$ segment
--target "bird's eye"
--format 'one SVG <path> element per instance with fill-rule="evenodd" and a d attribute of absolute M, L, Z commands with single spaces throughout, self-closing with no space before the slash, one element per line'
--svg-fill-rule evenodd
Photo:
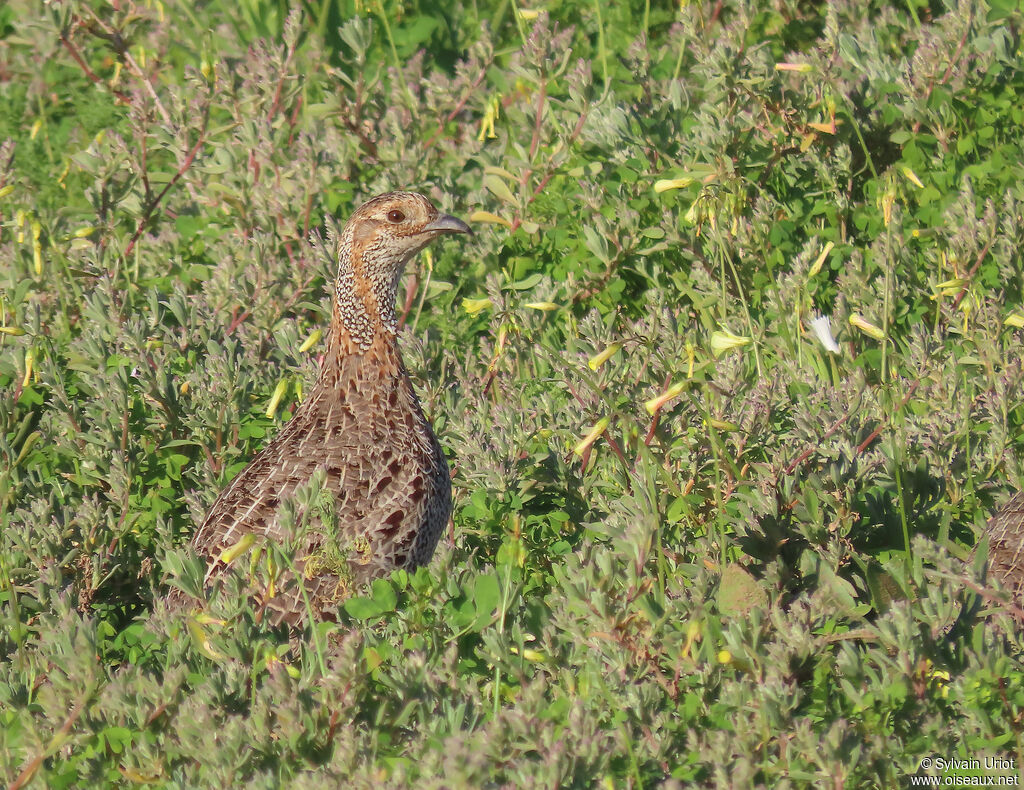
<path fill-rule="evenodd" d="M 396 209 L 390 210 L 387 215 L 387 219 L 392 223 L 399 223 L 405 220 L 405 215 L 402 211 Z"/>

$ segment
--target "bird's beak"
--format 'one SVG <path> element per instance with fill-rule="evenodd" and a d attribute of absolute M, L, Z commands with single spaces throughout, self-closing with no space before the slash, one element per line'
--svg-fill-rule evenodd
<path fill-rule="evenodd" d="M 453 216 L 444 214 L 440 214 L 436 218 L 421 229 L 422 233 L 461 233 L 473 235 L 473 231 L 465 222 Z"/>

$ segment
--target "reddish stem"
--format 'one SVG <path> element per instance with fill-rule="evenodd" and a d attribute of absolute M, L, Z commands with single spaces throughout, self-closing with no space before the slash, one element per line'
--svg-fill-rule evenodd
<path fill-rule="evenodd" d="M 83 58 L 78 50 L 67 36 L 67 31 L 62 31 L 60 38 L 63 45 L 82 70 L 86 77 L 96 85 L 100 85 L 109 90 L 116 96 L 118 100 L 126 104 L 130 103 L 130 99 L 127 93 L 108 87 L 100 77 L 93 72 Z"/>
<path fill-rule="evenodd" d="M 199 139 L 188 153 L 177 171 L 168 183 L 148 206 L 133 236 L 129 242 L 124 252 L 125 259 L 130 254 L 156 209 L 169 190 L 176 184 L 191 165 L 204 141 L 202 133 Z"/>

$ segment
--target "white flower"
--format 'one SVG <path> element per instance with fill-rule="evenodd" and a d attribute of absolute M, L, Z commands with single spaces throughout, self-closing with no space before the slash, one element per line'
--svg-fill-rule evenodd
<path fill-rule="evenodd" d="M 810 321 L 810 328 L 825 348 L 832 353 L 840 353 L 841 349 L 832 335 L 829 316 L 821 315 Z"/>

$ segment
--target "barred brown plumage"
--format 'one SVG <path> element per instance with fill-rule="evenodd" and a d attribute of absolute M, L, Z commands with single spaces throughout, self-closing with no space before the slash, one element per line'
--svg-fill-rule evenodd
<path fill-rule="evenodd" d="M 209 585 L 223 569 L 222 554 L 249 534 L 262 535 L 284 544 L 296 537 L 282 534 L 279 507 L 321 470 L 334 503 L 336 534 L 326 537 L 323 530 L 309 530 L 298 538 L 294 566 L 298 579 L 285 568 L 264 601 L 276 622 L 297 623 L 304 619 L 308 600 L 316 617 L 338 602 L 341 588 L 384 575 L 396 568 L 414 568 L 429 562 L 451 511 L 451 486 L 448 465 L 430 423 L 426 420 L 403 363 L 397 342 L 396 291 L 407 261 L 439 235 L 449 233 L 472 233 L 463 221 L 440 213 L 424 196 L 410 192 L 392 192 L 371 199 L 355 211 L 343 229 L 338 244 L 338 269 L 326 353 L 315 385 L 284 428 L 220 494 L 191 543 L 208 564 L 205 582 Z M 361 545 L 354 554 L 338 553 L 338 538 Z"/>
<path fill-rule="evenodd" d="M 1024 595 L 1024 491 L 1018 491 L 989 521 L 986 528 L 989 540 L 989 556 L 988 561 L 989 573 L 996 579 L 1019 601 Z"/>

